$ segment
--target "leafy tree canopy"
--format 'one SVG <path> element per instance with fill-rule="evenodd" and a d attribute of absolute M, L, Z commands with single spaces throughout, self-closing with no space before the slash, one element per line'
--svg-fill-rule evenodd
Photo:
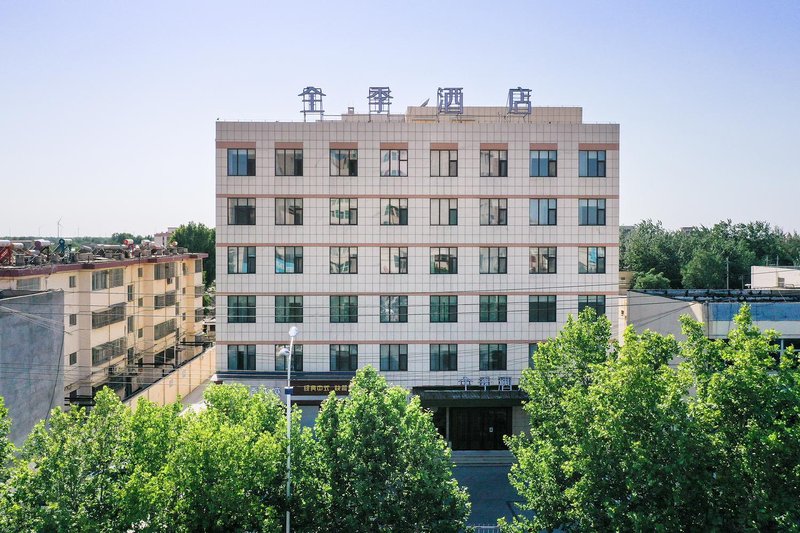
<path fill-rule="evenodd" d="M 208 227 L 201 223 L 190 222 L 181 226 L 173 232 L 171 239 L 177 242 L 180 247 L 185 247 L 191 252 L 207 253 L 208 257 L 203 261 L 203 265 L 205 274 L 205 284 L 208 286 L 215 281 L 215 229 Z"/>

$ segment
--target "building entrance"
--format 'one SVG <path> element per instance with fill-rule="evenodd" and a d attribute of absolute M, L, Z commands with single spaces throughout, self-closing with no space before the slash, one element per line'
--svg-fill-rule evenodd
<path fill-rule="evenodd" d="M 472 407 L 468 408 L 452 407 L 449 416 L 450 428 L 449 435 L 453 450 L 503 450 L 508 449 L 502 439 L 506 435 L 510 435 L 512 431 L 511 417 L 512 407 Z"/>

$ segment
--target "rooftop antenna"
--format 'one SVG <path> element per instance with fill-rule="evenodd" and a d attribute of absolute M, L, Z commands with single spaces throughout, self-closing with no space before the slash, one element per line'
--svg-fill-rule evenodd
<path fill-rule="evenodd" d="M 419 106 L 422 107 L 427 107 L 427 106 L 429 102 L 430 98 L 428 98 Z"/>
<path fill-rule="evenodd" d="M 63 217 L 60 217 L 57 222 L 57 238 L 59 238 L 61 237 L 60 233 L 62 224 L 61 223 L 61 219 L 62 221 Z"/>

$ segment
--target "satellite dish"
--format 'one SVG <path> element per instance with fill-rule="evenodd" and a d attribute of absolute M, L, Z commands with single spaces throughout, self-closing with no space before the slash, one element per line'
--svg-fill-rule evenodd
<path fill-rule="evenodd" d="M 426 107 L 428 104 L 430 99 L 429 98 L 427 99 L 422 103 L 420 107 Z"/>

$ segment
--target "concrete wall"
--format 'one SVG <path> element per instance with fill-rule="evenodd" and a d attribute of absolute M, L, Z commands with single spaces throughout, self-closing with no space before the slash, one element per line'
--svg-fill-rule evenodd
<path fill-rule="evenodd" d="M 63 393 L 64 367 L 61 355 L 64 341 L 64 293 L 60 291 L 48 291 L 28 295 L 0 297 L 0 394 L 4 399 L 12 420 L 10 438 L 15 444 L 20 445 L 38 421 L 44 419 L 52 408 L 63 405 L 64 399 Z"/>
<path fill-rule="evenodd" d="M 680 317 L 686 314 L 699 321 L 705 322 L 704 307 L 702 303 L 681 301 L 657 295 L 643 294 L 629 290 L 627 308 L 627 325 L 632 325 L 636 331 L 641 333 L 646 330 L 650 330 L 666 335 L 673 334 L 677 340 L 685 340 L 685 336 L 681 332 Z"/>
<path fill-rule="evenodd" d="M 751 288 L 756 289 L 764 289 L 791 288 L 800 289 L 800 269 L 796 268 L 782 268 L 774 266 L 751 266 Z"/>
<path fill-rule="evenodd" d="M 212 346 L 188 363 L 130 398 L 123 403 L 135 409 L 138 402 L 143 398 L 160 405 L 164 405 L 176 402 L 180 398 L 184 398 L 213 375 L 216 368 L 216 347 Z"/>

